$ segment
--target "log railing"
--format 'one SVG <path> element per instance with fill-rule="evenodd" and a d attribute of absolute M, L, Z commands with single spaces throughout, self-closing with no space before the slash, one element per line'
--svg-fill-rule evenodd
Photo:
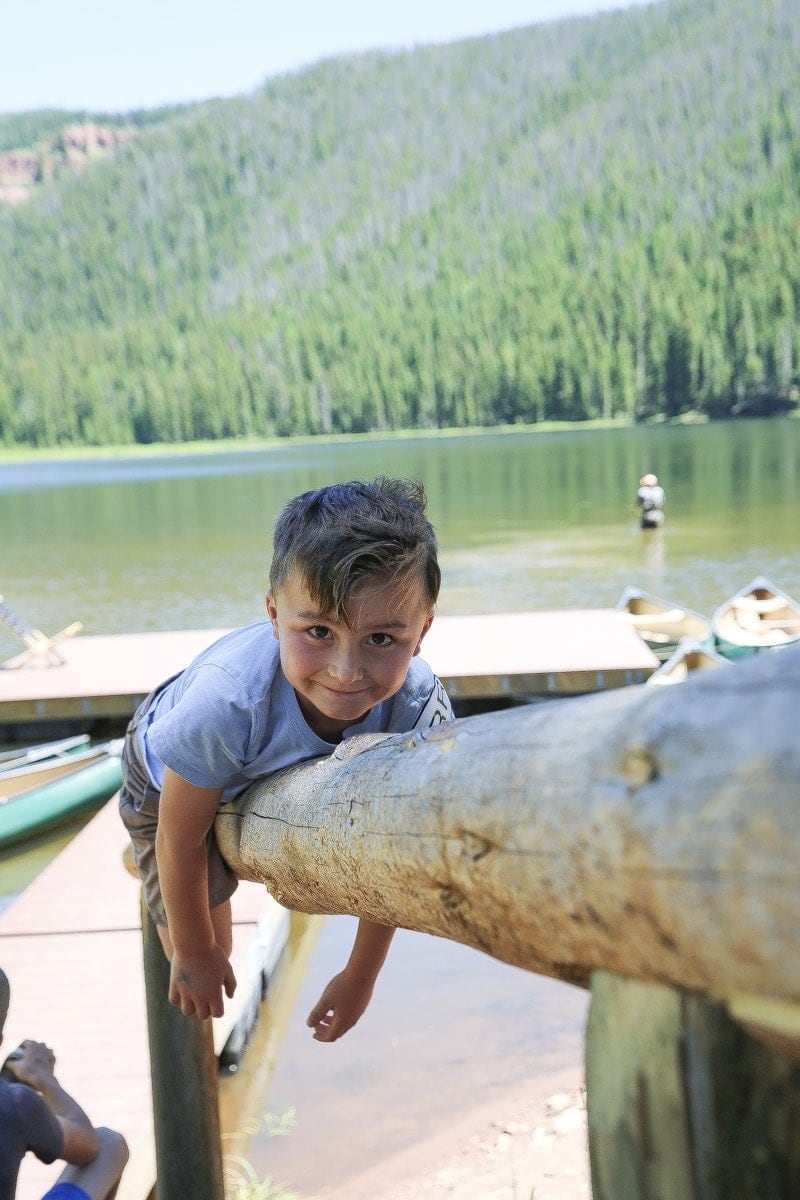
<path fill-rule="evenodd" d="M 795 1063 L 800 1061 L 800 649 L 787 648 L 666 688 L 635 687 L 462 719 L 421 733 L 352 740 L 332 755 L 256 783 L 235 807 L 218 815 L 215 828 L 222 853 L 240 877 L 263 882 L 282 905 L 303 912 L 346 913 L 454 939 L 520 967 L 592 988 L 586 1068 L 594 1200 L 745 1200 L 800 1196 L 800 1091 Z"/>

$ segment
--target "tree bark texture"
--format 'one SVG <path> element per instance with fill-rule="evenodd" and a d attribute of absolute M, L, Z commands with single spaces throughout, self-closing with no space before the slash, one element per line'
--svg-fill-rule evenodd
<path fill-rule="evenodd" d="M 638 686 L 466 718 L 421 733 L 352 739 L 334 754 L 260 781 L 215 821 L 222 852 L 239 877 L 259 881 L 287 908 L 314 913 L 346 913 L 451 938 L 512 964 L 568 981 L 587 985 L 592 969 L 728 998 L 736 994 L 800 1003 L 800 738 L 797 731 L 800 690 L 800 649 L 787 647 L 663 689 Z"/>

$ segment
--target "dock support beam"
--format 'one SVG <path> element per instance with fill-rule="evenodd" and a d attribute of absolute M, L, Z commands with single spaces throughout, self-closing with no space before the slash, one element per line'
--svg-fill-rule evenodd
<path fill-rule="evenodd" d="M 214 1052 L 211 1020 L 201 1021 L 186 1016 L 168 1001 L 170 968 L 149 911 L 142 900 L 143 954 L 151 1070 L 157 1177 L 156 1200 L 224 1200 L 224 1191 L 217 1081 L 217 1064 Z"/>
<path fill-rule="evenodd" d="M 592 978 L 592 996 L 586 1043 L 586 1077 L 593 1200 L 789 1200 L 800 1195 L 800 1069 L 789 1060 L 755 1040 L 729 1018 L 724 1007 L 695 994 L 668 987 L 626 980 L 598 971 Z"/>

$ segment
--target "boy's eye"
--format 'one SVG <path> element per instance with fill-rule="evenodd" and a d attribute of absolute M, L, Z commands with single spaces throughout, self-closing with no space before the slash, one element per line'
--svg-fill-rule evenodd
<path fill-rule="evenodd" d="M 382 632 L 378 632 L 371 634 L 368 640 L 371 645 L 378 647 L 384 647 L 392 644 L 393 640 L 390 635 Z"/>
<path fill-rule="evenodd" d="M 320 625 L 317 625 L 309 627 L 308 632 L 313 639 L 322 640 L 330 636 L 330 631 L 327 627 Z"/>

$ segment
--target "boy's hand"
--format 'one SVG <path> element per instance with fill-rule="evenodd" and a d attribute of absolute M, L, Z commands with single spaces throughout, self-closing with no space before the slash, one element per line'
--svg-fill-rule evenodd
<path fill-rule="evenodd" d="M 374 985 L 374 978 L 352 975 L 345 969 L 330 981 L 307 1019 L 307 1025 L 314 1029 L 314 1039 L 323 1042 L 334 1042 L 354 1026 L 369 1004 Z"/>
<path fill-rule="evenodd" d="M 324 1042 L 333 1042 L 343 1035 L 357 1022 L 369 1003 L 378 974 L 385 959 L 394 933 L 394 929 L 360 918 L 353 948 L 345 968 L 330 981 L 317 1004 L 312 1010 L 306 1024 L 314 1030 L 314 1039 Z"/>
<path fill-rule="evenodd" d="M 20 1082 L 24 1083 L 37 1090 L 41 1090 L 43 1084 L 53 1078 L 55 1063 L 55 1057 L 53 1052 L 46 1044 L 27 1039 L 21 1045 L 22 1055 L 8 1064 L 10 1071 Z"/>
<path fill-rule="evenodd" d="M 217 943 L 209 954 L 194 956 L 181 955 L 173 950 L 168 998 L 172 1004 L 180 1008 L 185 1015 L 203 1019 L 222 1016 L 224 1007 L 222 995 L 223 988 L 228 998 L 233 996 L 236 985 L 236 979 L 230 963 L 225 953 Z"/>

